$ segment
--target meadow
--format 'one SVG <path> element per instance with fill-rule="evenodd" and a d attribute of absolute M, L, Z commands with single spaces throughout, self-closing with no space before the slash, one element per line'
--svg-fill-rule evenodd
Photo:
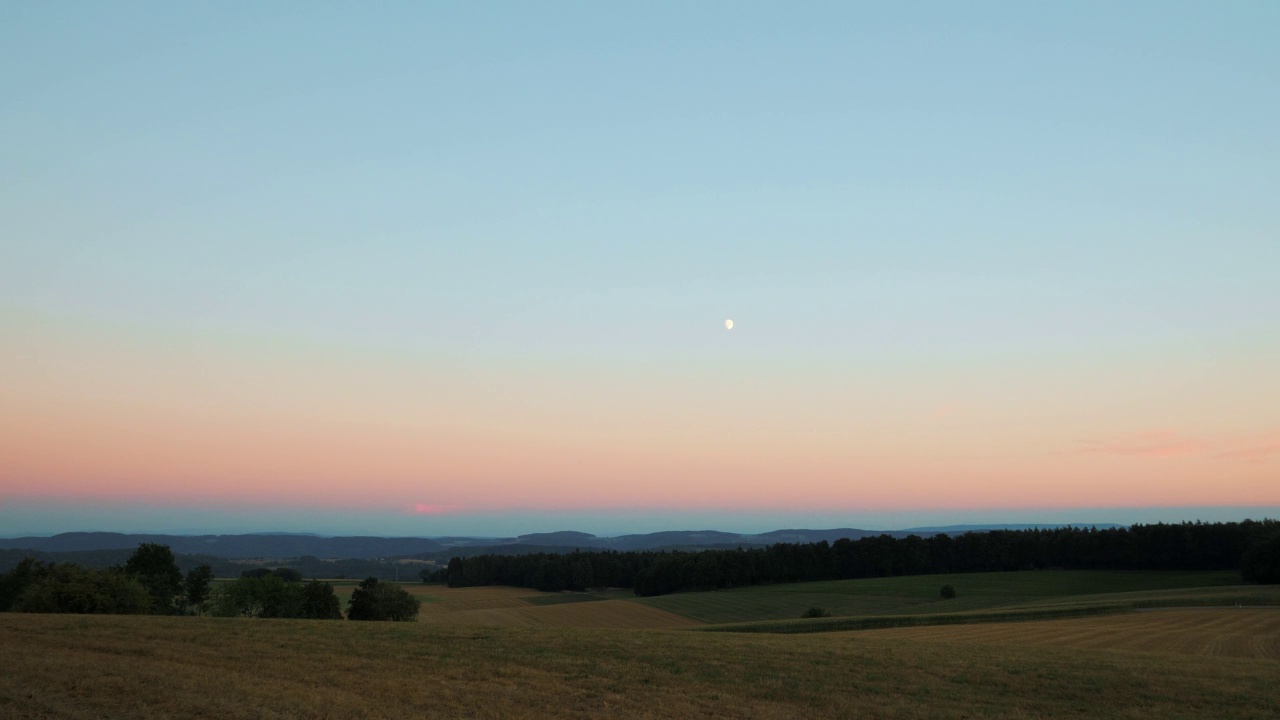
<path fill-rule="evenodd" d="M 508 587 L 451 588 L 435 585 L 404 585 L 425 601 L 416 624 L 183 617 L 0 614 L 0 647 L 5 648 L 7 671 L 0 676 L 0 716 L 17 718 L 180 717 L 233 718 L 813 718 L 1272 718 L 1280 716 L 1280 607 L 1235 607 L 1235 597 L 1280 605 L 1280 588 L 1228 585 L 1234 578 L 1223 573 L 1109 573 L 1042 571 L 809 583 L 640 599 L 618 591 L 549 594 Z M 724 621 L 816 625 L 889 617 L 995 616 L 1062 607 L 1120 609 L 1124 611 L 1066 619 L 948 624 L 795 634 L 787 632 L 715 632 L 740 627 Z M 854 615 L 798 621 L 798 611 L 814 603 Z M 1133 606 L 1163 603 L 1224 606 L 1133 611 Z M 954 584 L 960 596 L 951 601 L 933 600 L 944 581 Z"/>

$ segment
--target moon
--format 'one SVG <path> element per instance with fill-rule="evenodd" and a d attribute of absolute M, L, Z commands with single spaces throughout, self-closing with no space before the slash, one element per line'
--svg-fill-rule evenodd
<path fill-rule="evenodd" d="M 732 330 L 734 326 L 734 321 L 731 319 L 726 319 L 724 323 L 726 330 Z"/>

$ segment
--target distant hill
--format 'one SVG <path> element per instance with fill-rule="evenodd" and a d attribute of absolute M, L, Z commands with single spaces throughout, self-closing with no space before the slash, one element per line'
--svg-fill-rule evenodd
<path fill-rule="evenodd" d="M 927 536 L 943 533 L 954 535 L 975 531 L 1064 527 L 1060 524 L 959 525 L 883 531 L 852 528 L 818 529 L 783 529 L 757 534 L 742 534 L 710 530 L 671 531 L 604 537 L 577 531 L 534 533 L 505 538 L 479 537 L 424 538 L 420 537 L 327 537 L 298 533 L 262 533 L 231 535 L 184 535 L 75 532 L 45 537 L 0 538 L 0 549 L 19 549 L 58 553 L 134 549 L 141 543 L 167 544 L 175 553 L 216 557 L 230 560 L 302 558 L 308 556 L 325 559 L 447 558 L 453 555 L 554 553 L 593 549 L 625 551 L 638 550 L 756 547 L 781 543 L 833 542 L 842 538 L 856 539 L 884 534 L 899 538 L 912 534 Z M 1099 528 L 1122 527 L 1118 525 L 1098 524 Z"/>
<path fill-rule="evenodd" d="M 558 532 L 536 533 L 528 534 L 519 536 L 514 544 L 547 546 L 586 547 L 607 547 L 610 543 L 610 538 L 601 538 L 589 533 L 574 531 L 556 531 Z"/>
<path fill-rule="evenodd" d="M 1067 527 L 1109 529 L 1127 527 L 1126 525 L 1110 523 L 1041 523 L 1039 524 L 1003 524 L 981 525 L 956 525 L 932 527 L 909 528 L 901 532 L 923 535 L 944 534 L 949 535 L 996 530 L 1054 529 Z"/>
<path fill-rule="evenodd" d="M 207 555 L 231 559 L 258 558 L 287 558 L 309 556 L 324 558 L 365 559 L 441 551 L 446 547 L 435 540 L 423 538 L 343 537 L 324 537 L 290 534 L 211 535 L 191 536 L 148 534 L 92 533 L 62 533 L 49 537 L 31 537 L 0 539 L 0 549 L 27 549 L 48 552 L 62 552 L 119 549 L 135 549 L 140 543 L 156 543 L 168 545 L 175 553 Z"/>

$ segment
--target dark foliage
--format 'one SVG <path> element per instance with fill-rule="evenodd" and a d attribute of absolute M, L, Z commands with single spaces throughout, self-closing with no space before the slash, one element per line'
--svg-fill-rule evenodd
<path fill-rule="evenodd" d="M 944 584 L 940 590 L 940 597 L 945 600 L 953 599 L 957 596 L 955 588 L 949 584 Z"/>
<path fill-rule="evenodd" d="M 14 611 L 39 613 L 116 614 L 136 614 L 148 612 L 151 606 L 151 597 L 146 587 L 119 569 L 95 570 L 71 564 L 49 565 L 33 562 L 8 575 L 23 586 L 8 608 Z"/>
<path fill-rule="evenodd" d="M 1244 551 L 1260 539 L 1280 532 L 1280 521 L 1267 520 L 1208 524 L 1198 523 L 1136 525 L 1130 528 L 1062 528 L 968 532 L 955 537 L 942 534 L 926 538 L 913 535 L 901 539 L 887 535 L 813 543 L 780 543 L 764 548 L 696 551 L 578 552 L 566 554 L 486 555 L 452 558 L 445 572 L 450 587 L 502 584 L 548 591 L 583 590 L 593 587 L 631 587 L 637 595 L 650 596 L 676 592 L 791 582 L 925 574 L 1020 570 L 1047 568 L 1141 570 L 1227 570 L 1239 568 Z"/>
<path fill-rule="evenodd" d="M 830 617 L 830 613 L 822 607 L 814 606 L 809 608 L 802 614 L 801 618 L 821 618 Z"/>
<path fill-rule="evenodd" d="M 186 608 L 199 614 L 203 609 L 204 605 L 208 598 L 213 575 L 212 568 L 206 564 L 191 569 L 187 574 L 184 583 L 184 604 Z"/>
<path fill-rule="evenodd" d="M 260 567 L 241 572 L 241 577 L 254 578 L 261 578 L 269 576 L 275 576 L 286 582 L 300 582 L 303 578 L 302 573 L 296 569 L 289 567 L 280 567 L 272 568 Z"/>
<path fill-rule="evenodd" d="M 145 587 L 150 595 L 152 612 L 158 614 L 177 612 L 178 600 L 183 590 L 183 577 L 175 561 L 174 555 L 168 546 L 154 543 L 142 543 L 126 562 L 124 570 L 128 576 L 135 579 Z"/>
<path fill-rule="evenodd" d="M 219 616 L 236 617 L 326 619 L 341 619 L 340 605 L 331 585 L 320 581 L 312 581 L 304 585 L 296 582 L 288 582 L 278 575 L 269 573 L 262 575 L 244 576 L 222 586 L 215 594 L 212 605 L 212 613 Z"/>
<path fill-rule="evenodd" d="M 1242 557 L 1241 566 L 1242 578 L 1247 582 L 1263 584 L 1280 584 L 1280 533 L 1268 539 L 1261 540 L 1249 548 Z"/>
<path fill-rule="evenodd" d="M 18 599 L 31 583 L 38 569 L 44 568 L 44 564 L 31 559 L 27 558 L 21 561 L 10 571 L 0 576 L 0 611 L 9 611 L 14 607 Z"/>
<path fill-rule="evenodd" d="M 302 617 L 313 619 L 343 619 L 340 603 L 331 585 L 325 582 L 314 580 L 302 586 Z"/>
<path fill-rule="evenodd" d="M 347 616 L 349 620 L 390 621 L 411 621 L 416 619 L 419 608 L 419 601 L 400 586 L 392 583 L 380 582 L 377 578 L 369 577 L 355 589 L 349 602 Z"/>

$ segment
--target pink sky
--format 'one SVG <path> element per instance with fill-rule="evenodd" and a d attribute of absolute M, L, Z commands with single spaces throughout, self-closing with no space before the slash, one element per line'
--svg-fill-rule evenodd
<path fill-rule="evenodd" d="M 57 332 L 29 324 L 22 335 L 24 352 L 6 357 L 0 429 L 0 499 L 13 502 L 210 504 L 448 514 L 675 509 L 695 511 L 876 511 L 1230 505 L 1280 506 L 1280 426 L 1275 407 L 1244 402 L 1267 377 L 1224 376 L 1206 387 L 1178 382 L 1189 370 L 1169 361 L 1150 370 L 1137 366 L 1140 356 L 1116 357 L 1116 369 L 1066 383 L 1052 360 L 1032 357 L 1019 368 L 849 366 L 783 356 L 756 370 L 726 352 L 723 371 L 710 359 L 584 366 L 578 357 L 511 362 L 390 356 L 333 346 L 138 331 L 107 335 L 65 325 Z"/>

